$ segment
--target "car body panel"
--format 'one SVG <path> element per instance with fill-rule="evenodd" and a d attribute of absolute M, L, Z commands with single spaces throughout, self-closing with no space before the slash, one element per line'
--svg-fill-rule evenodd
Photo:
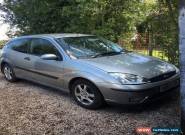
<path fill-rule="evenodd" d="M 66 37 L 87 36 L 91 35 L 75 34 L 54 34 L 50 35 L 47 34 L 43 35 L 37 35 L 19 37 L 10 41 L 18 40 L 24 38 L 38 38 L 45 39 L 51 42 L 57 49 L 60 53 L 62 57 L 62 61 L 50 60 L 44 60 L 37 56 L 29 54 L 20 53 L 12 50 L 6 46 L 3 49 L 1 53 L 0 62 L 6 62 L 12 66 L 15 71 L 17 77 L 32 81 L 52 87 L 68 92 L 69 92 L 69 85 L 72 80 L 78 78 L 83 78 L 90 81 L 97 86 L 106 101 L 109 102 L 132 104 L 133 103 L 129 101 L 130 97 L 134 97 L 134 93 L 144 90 L 151 89 L 155 87 L 157 89 L 156 92 L 152 92 L 149 90 L 150 95 L 158 93 L 163 93 L 159 91 L 160 87 L 165 85 L 170 84 L 179 80 L 179 74 L 178 69 L 174 66 L 168 63 L 155 58 L 134 53 L 127 52 L 123 52 L 122 54 L 111 56 L 107 56 L 95 58 L 81 59 L 74 59 L 70 57 L 54 39 L 54 38 L 59 37 Z M 173 76 L 167 79 L 158 82 L 148 83 L 136 85 L 123 85 L 117 80 L 108 73 L 111 72 L 126 73 L 138 75 L 147 78 L 151 78 L 170 71 L 176 71 L 177 73 Z M 25 60 L 24 57 L 29 57 L 30 61 Z M 165 92 L 172 87 L 164 89 Z M 180 84 L 174 84 L 174 88 L 175 87 Z M 138 97 L 137 93 L 135 96 Z"/>
<path fill-rule="evenodd" d="M 154 83 L 150 83 L 139 85 L 127 85 L 113 84 L 101 83 L 96 83 L 96 84 L 103 94 L 105 99 L 107 102 L 111 102 L 123 104 L 138 104 L 134 102 L 129 102 L 129 98 L 136 96 L 134 95 L 139 95 L 136 93 L 146 93 L 145 96 L 150 96 L 154 95 L 158 93 L 162 93 L 169 90 L 174 88 L 178 88 L 179 86 L 179 74 L 176 75 L 164 81 Z M 168 85 L 169 85 L 172 84 L 169 88 L 167 88 L 164 90 L 160 92 L 160 87 Z M 141 99 L 143 98 L 142 96 Z M 154 88 L 156 89 L 153 89 Z"/>
<path fill-rule="evenodd" d="M 87 62 L 87 64 L 89 64 L 103 69 L 107 72 L 111 72 L 128 73 L 138 75 L 139 75 L 146 78 L 151 78 L 167 72 L 173 71 L 177 70 L 172 65 L 152 57 L 144 56 L 140 54 L 132 53 L 121 53 L 123 54 L 111 56 L 101 57 L 95 59 L 91 59 L 85 60 L 87 59 L 81 60 Z"/>

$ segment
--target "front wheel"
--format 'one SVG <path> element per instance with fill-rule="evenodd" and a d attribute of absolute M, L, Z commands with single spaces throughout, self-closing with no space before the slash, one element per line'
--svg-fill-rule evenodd
<path fill-rule="evenodd" d="M 3 72 L 6 80 L 10 81 L 8 82 L 13 82 L 17 80 L 17 79 L 12 68 L 9 64 L 5 64 L 3 67 Z"/>
<path fill-rule="evenodd" d="M 88 109 L 96 109 L 100 108 L 103 104 L 104 102 L 103 97 L 100 92 L 95 85 L 88 81 L 84 80 L 79 80 L 75 81 L 72 85 L 72 95 L 75 101 L 81 106 Z"/>

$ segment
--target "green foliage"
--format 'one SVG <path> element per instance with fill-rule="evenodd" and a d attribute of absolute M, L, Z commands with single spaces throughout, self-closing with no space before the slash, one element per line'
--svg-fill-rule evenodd
<path fill-rule="evenodd" d="M 149 17 L 149 21 L 153 35 L 153 37 L 152 37 L 155 42 L 155 44 L 163 48 L 169 61 L 170 62 L 174 64 L 178 65 L 179 54 L 178 41 L 178 23 L 177 18 L 178 20 L 178 1 L 174 0 L 159 0 L 157 4 L 157 9 L 154 15 Z"/>
<path fill-rule="evenodd" d="M 69 32 L 78 33 L 88 33 L 92 34 L 96 33 L 98 35 L 105 36 L 115 41 L 118 40 L 119 36 L 126 30 L 129 25 L 125 16 L 123 13 L 126 12 L 128 4 L 132 3 L 128 0 L 72 0 L 68 1 L 64 0 L 57 1 L 59 0 L 20 0 L 16 1 L 12 0 L 5 0 L 4 6 L 6 10 L 7 14 L 6 19 L 12 26 L 16 26 L 19 30 L 18 34 L 22 35 L 23 34 L 53 33 Z"/>
<path fill-rule="evenodd" d="M 2 48 L 6 43 L 8 41 L 3 40 L 1 41 L 0 42 L 0 49 L 2 49 Z"/>
<path fill-rule="evenodd" d="M 177 32 L 178 34 L 177 21 L 177 5 L 178 5 L 176 0 L 4 0 L 4 4 L 0 6 L 2 10 L 6 12 L 5 21 L 9 23 L 12 27 L 16 27 L 16 33 L 12 28 L 9 33 L 12 37 L 12 33 L 16 35 L 38 34 L 41 33 L 83 33 L 94 34 L 105 37 L 113 41 L 117 42 L 118 40 L 123 38 L 129 40 L 134 36 L 136 32 L 147 34 L 151 35 L 151 43 L 148 45 L 154 44 L 154 43 L 164 49 L 168 57 L 170 62 L 174 63 L 178 63 L 178 39 Z"/>

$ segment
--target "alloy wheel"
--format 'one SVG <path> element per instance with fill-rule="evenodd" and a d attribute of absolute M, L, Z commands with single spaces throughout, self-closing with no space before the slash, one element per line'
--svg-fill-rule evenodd
<path fill-rule="evenodd" d="M 5 77 L 9 80 L 12 80 L 13 76 L 13 72 L 10 67 L 6 66 L 4 68 L 4 73 Z"/>
<path fill-rule="evenodd" d="M 75 88 L 75 92 L 74 93 L 78 101 L 85 105 L 90 105 L 94 103 L 95 97 L 94 93 L 92 91 L 87 85 L 83 84 L 78 84 Z"/>

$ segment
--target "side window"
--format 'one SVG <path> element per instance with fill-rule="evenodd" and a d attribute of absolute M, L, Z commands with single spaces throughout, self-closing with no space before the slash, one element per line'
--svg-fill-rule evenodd
<path fill-rule="evenodd" d="M 27 39 L 17 39 L 19 40 L 12 41 L 10 44 L 10 48 L 15 51 L 23 53 L 28 53 L 29 45 L 29 40 Z"/>
<path fill-rule="evenodd" d="M 30 53 L 31 51 L 31 54 L 39 56 L 46 54 L 55 54 L 56 56 L 60 56 L 59 52 L 57 50 L 54 45 L 53 45 L 48 41 L 44 39 L 32 39 Z"/>

